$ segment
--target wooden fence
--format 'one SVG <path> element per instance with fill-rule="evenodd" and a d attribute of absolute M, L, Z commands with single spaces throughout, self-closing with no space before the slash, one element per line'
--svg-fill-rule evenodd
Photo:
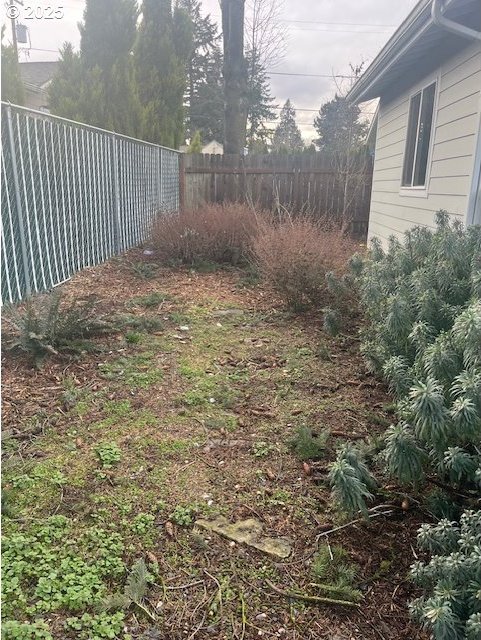
<path fill-rule="evenodd" d="M 349 226 L 353 233 L 361 235 L 367 233 L 372 175 L 372 158 L 363 153 L 350 162 L 349 171 L 336 168 L 339 164 L 335 158 L 319 153 L 305 154 L 279 155 L 273 154 L 240 156 L 234 155 L 184 154 L 181 161 L 181 203 L 186 208 L 198 208 L 205 203 L 235 201 L 247 202 L 271 210 L 288 210 L 293 214 L 304 211 L 314 216 L 332 219 Z"/>

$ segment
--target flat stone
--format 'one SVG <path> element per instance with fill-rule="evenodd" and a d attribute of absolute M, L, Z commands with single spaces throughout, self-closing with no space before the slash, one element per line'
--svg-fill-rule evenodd
<path fill-rule="evenodd" d="M 224 516 L 220 516 L 214 520 L 210 521 L 203 519 L 199 519 L 194 523 L 199 527 L 217 533 L 233 541 L 246 544 L 263 552 L 281 559 L 284 559 L 290 556 L 292 550 L 290 541 L 286 538 L 275 538 L 262 535 L 263 526 L 260 521 L 254 518 L 239 521 L 235 523 L 230 523 Z"/>

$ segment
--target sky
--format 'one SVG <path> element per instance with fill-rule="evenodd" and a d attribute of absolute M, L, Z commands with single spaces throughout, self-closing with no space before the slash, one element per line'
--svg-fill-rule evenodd
<path fill-rule="evenodd" d="M 336 90 L 336 83 L 332 75 L 350 75 L 349 64 L 369 63 L 416 4 L 418 0 L 278 0 L 281 4 L 281 18 L 287 29 L 287 43 L 285 55 L 270 71 L 280 74 L 311 74 L 328 77 L 308 77 L 304 75 L 270 75 L 272 94 L 280 108 L 289 97 L 297 110 L 297 121 L 307 142 L 315 136 L 312 121 L 321 104 L 334 97 Z M 21 45 L 20 61 L 54 60 L 58 58 L 58 48 L 67 40 L 78 46 L 79 42 L 78 22 L 82 19 L 84 0 L 36 0 L 32 2 L 24 0 L 24 7 L 19 7 L 20 13 L 19 22 L 25 24 L 29 31 L 29 45 Z M 203 0 L 204 12 L 209 14 L 220 24 L 220 11 L 219 0 Z M 369 119 L 375 108 L 375 104 L 366 102 L 362 110 Z M 60 9 L 58 18 L 48 18 L 47 6 Z M 36 16 L 28 15 L 27 6 L 34 8 Z M 2 22 L 5 22 L 5 8 L 2 2 Z M 10 40 L 10 32 L 7 26 L 6 40 Z M 337 78 L 337 82 L 348 82 Z"/>

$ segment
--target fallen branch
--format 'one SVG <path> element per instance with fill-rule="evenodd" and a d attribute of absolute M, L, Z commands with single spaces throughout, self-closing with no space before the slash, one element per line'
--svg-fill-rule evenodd
<path fill-rule="evenodd" d="M 286 598 L 291 599 L 295 599 L 318 604 L 323 604 L 339 606 L 345 606 L 359 608 L 360 604 L 350 601 L 318 596 L 311 596 L 294 592 L 284 591 L 277 587 L 268 580 L 266 580 L 267 583 L 273 591 Z"/>

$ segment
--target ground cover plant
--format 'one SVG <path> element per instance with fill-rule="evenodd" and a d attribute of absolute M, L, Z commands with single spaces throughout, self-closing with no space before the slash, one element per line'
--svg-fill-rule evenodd
<path fill-rule="evenodd" d="M 325 636 L 379 638 L 378 629 L 387 640 L 424 638 L 408 617 L 406 602 L 421 593 L 405 577 L 411 559 L 405 551 L 414 542 L 421 515 L 415 509 L 338 529 L 345 521 L 330 501 L 326 477 L 337 447 L 355 435 L 359 445 L 381 432 L 391 403 L 381 383 L 364 369 L 353 327 L 334 339 L 325 333 L 318 313 L 294 317 L 266 284 L 244 287 L 245 272 L 237 269 L 207 273 L 159 268 L 154 279 L 139 278 L 130 265 L 145 260 L 140 251 L 76 275 L 62 290 L 67 303 L 85 291 L 94 291 L 99 299 L 99 311 L 109 317 L 147 315 L 162 322 L 161 330 L 143 331 L 139 342 L 125 340 L 126 327 L 92 339 L 97 350 L 72 357 L 51 355 L 37 371 L 22 353 L 3 353 L 3 461 L 4 637 L 9 638 L 97 639 L 196 638 L 256 638 L 260 636 L 312 640 Z M 195 522 L 223 516 L 231 523 L 258 519 L 266 536 L 290 540 L 291 552 L 284 560 L 201 529 Z M 340 572 L 330 575 L 329 545 Z M 143 305 L 144 300 L 159 300 L 159 306 Z M 335 605 L 329 600 L 345 600 L 349 604 Z"/>

